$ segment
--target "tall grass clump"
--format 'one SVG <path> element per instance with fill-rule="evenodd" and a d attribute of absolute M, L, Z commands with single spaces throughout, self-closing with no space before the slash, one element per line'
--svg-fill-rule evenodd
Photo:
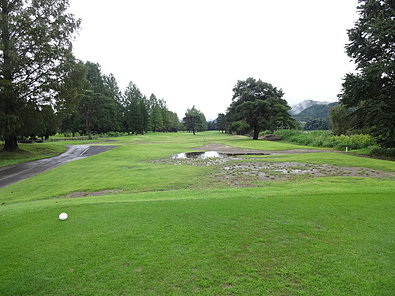
<path fill-rule="evenodd" d="M 347 147 L 350 149 L 359 149 L 371 147 L 377 147 L 376 140 L 372 136 L 364 134 L 348 135 L 343 135 L 337 136 L 333 135 L 331 131 L 310 131 L 288 130 L 279 130 L 275 133 L 283 138 L 282 139 L 286 141 L 304 145 L 308 146 L 325 147 L 334 148 L 338 149 L 343 150 Z"/>
<path fill-rule="evenodd" d="M 347 147 L 350 149 L 359 149 L 376 146 L 377 144 L 375 140 L 372 136 L 364 134 L 355 134 L 357 135 L 353 135 L 347 136 L 348 135 L 332 136 L 330 137 L 334 143 L 333 147 L 336 148 L 340 149 L 344 149 Z"/>

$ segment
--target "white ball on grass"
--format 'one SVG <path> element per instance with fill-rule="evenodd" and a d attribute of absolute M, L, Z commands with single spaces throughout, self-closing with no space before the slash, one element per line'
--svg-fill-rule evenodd
<path fill-rule="evenodd" d="M 68 216 L 68 214 L 66 213 L 62 213 L 60 214 L 59 215 L 59 220 L 63 221 L 66 220 L 67 220 Z"/>

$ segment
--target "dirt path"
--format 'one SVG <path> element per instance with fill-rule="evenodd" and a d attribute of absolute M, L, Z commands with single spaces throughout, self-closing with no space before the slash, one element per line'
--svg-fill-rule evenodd
<path fill-rule="evenodd" d="M 191 148 L 191 150 L 199 150 L 214 151 L 230 155 L 273 155 L 286 154 L 309 153 L 320 153 L 324 152 L 329 153 L 341 153 L 341 152 L 333 150 L 306 149 L 295 149 L 279 151 L 263 150 L 244 149 L 240 148 L 233 147 L 218 143 L 210 143 L 205 146 L 201 147 Z"/>
<path fill-rule="evenodd" d="M 64 153 L 55 157 L 44 159 L 27 162 L 5 167 L 0 167 L 0 188 L 30 177 L 45 171 L 56 167 L 61 165 L 65 163 L 84 158 L 107 151 L 118 146 L 101 146 L 79 145 L 68 145 L 68 150 Z"/>

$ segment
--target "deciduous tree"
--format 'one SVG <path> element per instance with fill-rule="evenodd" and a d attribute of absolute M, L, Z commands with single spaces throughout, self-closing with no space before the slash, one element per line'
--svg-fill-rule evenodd
<path fill-rule="evenodd" d="M 289 127 L 294 125 L 294 121 L 288 112 L 290 108 L 285 100 L 282 98 L 284 94 L 282 90 L 277 88 L 270 84 L 253 78 L 249 78 L 244 81 L 238 81 L 233 90 L 234 93 L 230 107 L 228 108 L 229 118 L 232 118 L 232 122 L 246 122 L 250 127 L 253 132 L 253 139 L 258 139 L 259 132 L 266 129 L 271 130 Z"/>
<path fill-rule="evenodd" d="M 395 16 L 395 1 L 391 0 L 359 0 L 359 4 L 358 8 L 359 18 L 354 27 L 348 31 L 349 42 L 346 46 L 347 53 L 356 63 L 357 73 L 352 74 L 350 73 L 345 76 L 340 102 L 346 107 L 353 107 L 350 117 L 356 118 L 355 122 L 362 126 L 355 127 L 362 128 L 376 137 L 378 141 L 385 146 L 395 146 Z"/>
<path fill-rule="evenodd" d="M 75 32 L 79 28 L 80 21 L 75 19 L 72 14 L 67 13 L 68 0 L 0 0 L 0 7 L 0 127 L 0 132 L 5 141 L 4 150 L 12 150 L 17 149 L 17 131 L 23 118 L 23 110 L 28 101 L 33 101 L 40 105 L 43 101 L 48 101 L 54 98 L 55 85 L 61 80 L 64 73 L 64 66 L 73 59 L 71 52 L 71 41 Z"/>

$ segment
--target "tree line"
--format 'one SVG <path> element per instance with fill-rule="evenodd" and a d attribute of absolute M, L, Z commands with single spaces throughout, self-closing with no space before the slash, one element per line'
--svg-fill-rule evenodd
<path fill-rule="evenodd" d="M 102 74 L 100 64 L 89 62 L 77 64 L 62 83 L 63 87 L 56 102 L 56 108 L 59 119 L 59 130 L 64 133 L 79 133 L 90 137 L 92 133 L 123 132 L 127 132 L 135 134 L 143 134 L 148 131 L 159 132 L 174 132 L 180 129 L 180 122 L 176 113 L 169 110 L 165 100 L 156 98 L 155 94 L 151 94 L 148 98 L 143 94 L 135 83 L 131 82 L 122 93 L 113 74 L 107 75 Z"/>
<path fill-rule="evenodd" d="M 0 2 L 1 55 L 0 90 L 1 94 L 0 111 L 0 135 L 5 141 L 4 150 L 17 150 L 17 139 L 21 137 L 34 138 L 38 136 L 47 138 L 57 131 L 83 134 L 90 137 L 94 133 L 103 133 L 111 131 L 125 131 L 137 134 L 149 131 L 176 131 L 181 127 L 176 113 L 169 111 L 164 100 L 156 98 L 152 93 L 148 99 L 132 81 L 123 93 L 119 89 L 115 77 L 111 74 L 107 76 L 102 73 L 99 64 L 79 61 L 72 54 L 72 41 L 80 25 L 80 21 L 67 11 L 68 0 L 5 0 Z M 248 129 L 253 130 L 254 140 L 262 129 L 284 127 L 292 124 L 287 112 L 288 108 L 286 101 L 282 99 L 283 92 L 267 83 L 251 78 L 244 81 L 239 81 L 234 90 L 233 102 L 229 108 L 226 116 L 229 132 L 245 133 Z M 194 106 L 187 110 L 183 119 L 183 127 L 192 133 L 208 129 L 208 124 L 203 113 Z"/>
<path fill-rule="evenodd" d="M 15 129 L 16 136 L 34 140 L 38 137 L 48 138 L 58 132 L 75 135 L 76 133 L 90 137 L 94 134 L 99 134 L 111 132 L 126 132 L 136 134 L 143 134 L 148 131 L 161 132 L 171 132 L 178 131 L 181 125 L 176 113 L 168 110 L 165 100 L 159 99 L 152 93 L 148 99 L 132 81 L 122 93 L 113 74 L 107 75 L 102 73 L 100 64 L 89 62 L 82 63 L 77 61 L 70 65 L 62 80 L 56 85 L 53 101 L 48 103 L 35 100 L 27 100 L 20 110 L 21 115 L 19 127 Z"/>
<path fill-rule="evenodd" d="M 100 64 L 77 61 L 72 52 L 72 42 L 81 22 L 67 11 L 69 5 L 68 0 L 0 0 L 0 139 L 4 140 L 4 150 L 12 151 L 18 148 L 18 139 L 29 137 L 33 139 L 37 137 L 47 138 L 57 132 L 78 133 L 90 136 L 94 133 L 118 132 L 143 133 L 149 130 L 163 132 L 178 131 L 181 126 L 176 113 L 167 109 L 166 102 L 152 94 L 147 98 L 134 83 L 130 82 L 125 91 L 121 92 L 113 75 L 104 75 L 101 71 Z"/>
<path fill-rule="evenodd" d="M 72 54 L 72 42 L 81 22 L 68 12 L 68 0 L 1 0 L 0 5 L 0 138 L 4 140 L 4 150 L 18 149 L 17 139 L 21 137 L 47 137 L 57 131 L 86 134 L 122 131 L 139 134 L 149 131 L 177 131 L 181 126 L 176 113 L 167 109 L 166 102 L 152 94 L 147 98 L 132 81 L 124 92 L 120 91 L 114 76 L 102 74 L 99 64 L 78 61 Z M 366 133 L 374 136 L 385 147 L 395 147 L 395 35 L 394 0 L 359 0 L 358 10 L 359 18 L 354 27 L 348 31 L 349 42 L 346 46 L 347 55 L 357 64 L 357 72 L 345 76 L 340 97 L 340 105 L 334 108 L 330 116 L 334 133 Z M 202 112 L 193 107 L 187 110 L 183 119 L 183 128 L 193 133 L 213 127 L 231 133 L 244 134 L 251 133 L 255 140 L 261 131 L 296 127 L 296 123 L 288 113 L 290 108 L 283 98 L 283 91 L 269 83 L 251 78 L 236 83 L 232 101 L 225 114 L 219 114 L 215 122 L 208 125 Z"/>

